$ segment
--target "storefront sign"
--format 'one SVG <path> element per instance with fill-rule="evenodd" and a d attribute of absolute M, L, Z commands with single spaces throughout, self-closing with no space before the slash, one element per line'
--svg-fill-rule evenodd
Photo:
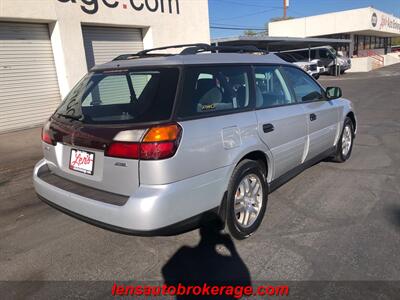
<path fill-rule="evenodd" d="M 377 27 L 376 26 L 378 22 L 378 18 L 376 13 L 374 12 L 372 15 L 371 22 L 373 27 Z"/>
<path fill-rule="evenodd" d="M 389 29 L 394 30 L 398 32 L 400 32 L 400 20 L 395 18 L 383 15 L 381 18 L 380 29 Z"/>
<path fill-rule="evenodd" d="M 119 1 L 113 0 L 58 0 L 59 2 L 66 3 L 76 3 L 80 4 L 82 11 L 88 14 L 96 14 L 98 11 L 101 4 L 111 9 L 132 9 L 135 11 L 139 11 L 146 10 L 150 12 L 157 12 L 173 14 L 173 13 L 180 14 L 179 0 L 123 0 Z"/>

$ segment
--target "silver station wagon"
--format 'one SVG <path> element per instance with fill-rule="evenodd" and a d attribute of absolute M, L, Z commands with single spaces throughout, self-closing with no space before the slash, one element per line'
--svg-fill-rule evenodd
<path fill-rule="evenodd" d="M 43 201 L 68 214 L 98 226 L 119 232 L 137 235 L 164 235 L 177 233 L 197 226 L 208 215 L 217 215 L 234 238 L 243 239 L 250 236 L 260 226 L 266 210 L 268 194 L 283 183 L 318 161 L 329 157 L 338 162 L 344 162 L 350 157 L 356 130 L 356 119 L 351 102 L 342 98 L 341 88 L 333 87 L 324 88 L 304 71 L 272 54 L 265 53 L 252 47 L 219 47 L 202 44 L 194 44 L 158 48 L 117 57 L 114 61 L 93 68 L 73 89 L 44 126 L 42 133 L 44 158 L 35 165 L 33 178 L 36 192 Z M 163 54 L 167 48 L 183 48 L 180 54 Z"/>

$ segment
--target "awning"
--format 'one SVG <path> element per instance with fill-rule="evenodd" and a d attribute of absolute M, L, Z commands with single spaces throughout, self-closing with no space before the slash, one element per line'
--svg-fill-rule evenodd
<path fill-rule="evenodd" d="M 257 35 L 253 36 L 242 36 L 227 38 L 221 38 L 212 40 L 212 45 L 238 46 L 247 45 L 253 45 L 260 49 L 264 49 L 268 51 L 273 52 L 288 50 L 305 48 L 312 47 L 325 46 L 329 45 L 333 47 L 343 46 L 351 44 L 351 39 L 340 39 L 318 38 L 307 38 L 285 37 L 272 37 L 264 35 Z"/>

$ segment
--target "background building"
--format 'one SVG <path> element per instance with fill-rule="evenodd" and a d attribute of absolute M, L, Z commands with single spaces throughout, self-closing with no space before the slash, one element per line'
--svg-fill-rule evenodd
<path fill-rule="evenodd" d="M 123 53 L 134 53 L 145 48 L 175 44 L 210 41 L 208 10 L 208 0 L 188 1 L 180 0 L 33 0 L 0 0 L 0 132 L 41 124 L 55 109 L 73 86 L 95 64 L 102 64 Z"/>
<path fill-rule="evenodd" d="M 400 19 L 371 7 L 363 8 L 324 14 L 269 23 L 269 35 L 281 37 L 283 36 L 298 37 L 319 37 L 341 39 L 351 39 L 351 44 L 338 49 L 344 51 L 351 56 L 366 56 L 371 49 L 378 54 L 385 54 L 391 51 L 392 37 L 400 37 Z"/>

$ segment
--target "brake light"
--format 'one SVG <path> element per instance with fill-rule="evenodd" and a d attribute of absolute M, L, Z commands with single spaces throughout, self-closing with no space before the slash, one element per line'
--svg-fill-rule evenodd
<path fill-rule="evenodd" d="M 120 134 L 116 137 L 123 137 L 123 141 L 115 141 L 109 145 L 105 153 L 106 156 L 123 158 L 147 160 L 156 160 L 170 158 L 175 154 L 179 145 L 181 133 L 181 127 L 177 124 L 171 124 L 173 125 L 156 126 L 149 129 L 147 131 L 141 140 L 135 140 L 127 141 L 126 136 L 137 137 L 142 136 L 142 134 L 137 134 L 134 132 L 129 132 L 125 134 Z"/>
<path fill-rule="evenodd" d="M 106 152 L 106 156 L 125 158 L 139 159 L 140 144 L 138 143 L 117 142 L 116 142 L 110 144 Z"/>
<path fill-rule="evenodd" d="M 50 133 L 50 123 L 51 122 L 47 121 L 42 129 L 42 133 L 41 136 L 42 141 L 46 143 L 51 145 L 55 145 L 56 144 L 53 140 Z"/>
<path fill-rule="evenodd" d="M 177 147 L 176 143 L 174 142 L 163 142 L 159 143 L 155 142 L 156 143 L 141 143 L 140 152 L 140 159 L 147 160 L 154 160 L 163 159 L 171 157 L 175 154 Z"/>

